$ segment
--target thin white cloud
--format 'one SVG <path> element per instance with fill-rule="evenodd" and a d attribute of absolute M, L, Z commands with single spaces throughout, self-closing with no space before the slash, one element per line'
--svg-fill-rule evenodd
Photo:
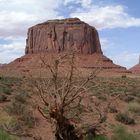
<path fill-rule="evenodd" d="M 130 52 L 124 51 L 126 52 L 121 52 L 120 54 L 112 55 L 108 56 L 115 62 L 113 63 L 119 64 L 128 68 L 129 68 L 135 65 L 139 60 L 139 53 L 134 52 Z"/>
<path fill-rule="evenodd" d="M 109 38 L 101 38 L 100 40 L 102 48 L 104 55 L 111 59 L 111 61 L 112 59 L 114 63 L 125 67 L 129 69 L 130 68 L 136 64 L 139 60 L 139 55 L 140 53 L 138 52 L 133 51 L 133 52 L 125 50 L 126 51 L 118 51 L 118 49 L 116 53 L 116 49 L 117 45 L 112 42 Z"/>
<path fill-rule="evenodd" d="M 84 8 L 89 8 L 91 6 L 92 2 L 92 0 L 75 0 L 77 1 L 73 0 L 64 0 L 64 5 L 68 5 L 72 3 L 79 4 Z"/>
<path fill-rule="evenodd" d="M 32 25 L 30 24 L 33 23 L 37 21 L 37 17 L 34 15 L 24 12 L 19 12 L 11 11 L 13 12 L 5 11 L 0 11 L 0 37 L 17 36 L 15 37 L 20 36 L 25 36 L 27 31 L 27 27 Z"/>
<path fill-rule="evenodd" d="M 118 28 L 118 27 L 122 28 L 135 27 L 133 26 L 137 27 L 140 26 L 140 18 L 136 18 L 129 15 L 125 12 L 125 8 L 121 5 L 117 5 L 111 6 L 113 5 L 105 6 L 92 5 L 94 4 L 90 5 L 90 8 L 86 9 L 86 10 L 83 8 L 78 9 L 69 15 L 72 17 L 78 17 L 84 21 L 85 21 L 99 29 L 114 28 Z"/>
<path fill-rule="evenodd" d="M 105 52 L 109 49 L 113 47 L 113 43 L 107 38 L 100 38 L 100 42 L 102 47 L 103 52 Z"/>
<path fill-rule="evenodd" d="M 2 64 L 10 62 L 16 59 L 17 58 L 21 57 L 23 54 L 23 52 L 22 54 L 20 50 L 20 53 L 16 52 L 15 54 L 15 51 L 10 51 L 12 50 L 8 51 L 10 50 L 6 50 L 2 52 L 0 52 L 0 63 L 4 63 Z"/>
<path fill-rule="evenodd" d="M 15 59 L 16 58 L 17 58 L 24 54 L 25 44 L 24 40 L 20 38 L 21 39 L 18 39 L 9 44 L 0 44 L 0 62 L 3 63 L 9 62 Z"/>
<path fill-rule="evenodd" d="M 58 8 L 60 4 L 60 1 L 58 0 L 47 0 L 47 3 L 45 0 L 41 1 L 35 0 L 8 0 L 6 1 L 2 0 L 2 2 L 0 2 L 0 37 L 16 36 L 23 36 L 25 37 L 26 32 L 29 27 L 40 22 L 46 21 L 48 19 L 59 17 L 58 13 L 56 10 L 57 6 Z"/>
<path fill-rule="evenodd" d="M 6 50 L 13 51 L 21 51 L 22 49 L 22 52 L 25 48 L 25 43 L 23 42 L 12 42 L 14 43 L 1 45 L 0 46 L 1 49 L 0 50 L 2 50 L 2 52 Z"/>
<path fill-rule="evenodd" d="M 0 44 L 0 52 L 11 51 L 15 51 L 16 53 L 22 51 L 24 51 L 26 43 L 25 44 L 25 39 L 22 37 L 17 38 L 9 37 L 4 39 L 6 40 L 4 41 L 8 41 L 6 42 L 10 41 L 10 43 L 8 43 Z"/>

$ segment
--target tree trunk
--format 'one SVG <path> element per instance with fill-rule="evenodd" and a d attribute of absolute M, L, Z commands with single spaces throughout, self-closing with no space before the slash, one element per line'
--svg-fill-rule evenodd
<path fill-rule="evenodd" d="M 80 140 L 76 134 L 74 126 L 71 124 L 70 123 L 67 119 L 64 120 L 63 118 L 63 121 L 57 122 L 56 131 L 55 135 L 56 139 L 57 140 Z"/>

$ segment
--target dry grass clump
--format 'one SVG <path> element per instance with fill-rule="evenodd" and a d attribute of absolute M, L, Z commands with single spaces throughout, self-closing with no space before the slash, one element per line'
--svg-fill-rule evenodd
<path fill-rule="evenodd" d="M 135 124 L 135 120 L 131 117 L 130 116 L 127 112 L 123 113 L 120 112 L 116 115 L 115 119 L 120 122 L 127 125 Z"/>

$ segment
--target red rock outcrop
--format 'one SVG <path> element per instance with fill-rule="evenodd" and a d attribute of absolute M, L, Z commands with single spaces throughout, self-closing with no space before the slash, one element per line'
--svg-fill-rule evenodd
<path fill-rule="evenodd" d="M 132 73 L 136 74 L 140 74 L 140 64 L 138 64 L 133 67 L 129 69 Z"/>
<path fill-rule="evenodd" d="M 37 53 L 44 52 L 62 52 L 72 50 L 76 51 L 78 53 L 82 54 L 86 54 L 101 53 L 102 55 L 101 47 L 97 30 L 93 27 L 92 27 L 85 23 L 81 21 L 77 18 L 68 18 L 70 19 L 58 20 L 50 20 L 46 22 L 36 25 L 30 28 L 29 29 L 28 31 L 27 44 L 25 52 L 27 54 Z"/>
<path fill-rule="evenodd" d="M 140 74 L 140 55 L 139 57 L 139 63 L 131 68 L 129 69 L 132 73 L 136 74 Z"/>

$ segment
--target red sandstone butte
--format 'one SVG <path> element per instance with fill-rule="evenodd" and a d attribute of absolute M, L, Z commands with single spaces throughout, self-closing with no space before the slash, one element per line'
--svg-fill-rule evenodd
<path fill-rule="evenodd" d="M 58 20 L 50 20 L 46 22 L 39 24 L 30 28 L 29 27 L 28 33 L 26 50 L 25 53 L 28 54 L 43 52 L 55 52 L 60 53 L 58 52 L 63 52 L 73 49 L 71 50 L 75 50 L 77 53 L 84 54 L 89 54 L 98 53 L 102 54 L 101 47 L 97 30 L 93 27 L 81 21 L 77 18 L 68 18 L 70 19 Z"/>
<path fill-rule="evenodd" d="M 26 42 L 25 55 L 8 64 L 7 68 L 10 72 L 15 71 L 22 71 L 22 72 L 34 70 L 32 71 L 39 70 L 39 64 L 40 54 L 44 53 L 47 58 L 48 59 L 46 60 L 51 62 L 51 56 L 52 54 L 57 56 L 58 55 L 62 53 L 62 54 L 71 50 L 75 50 L 73 51 L 76 52 L 76 65 L 81 68 L 85 68 L 90 69 L 99 67 L 105 69 L 109 71 L 111 70 L 119 72 L 126 72 L 126 68 L 120 66 L 113 63 L 114 62 L 105 56 L 104 57 L 101 47 L 99 37 L 97 30 L 93 27 L 84 22 L 77 18 L 67 18 L 69 19 L 53 20 L 49 20 L 46 22 L 38 24 L 28 29 L 28 32 Z"/>

